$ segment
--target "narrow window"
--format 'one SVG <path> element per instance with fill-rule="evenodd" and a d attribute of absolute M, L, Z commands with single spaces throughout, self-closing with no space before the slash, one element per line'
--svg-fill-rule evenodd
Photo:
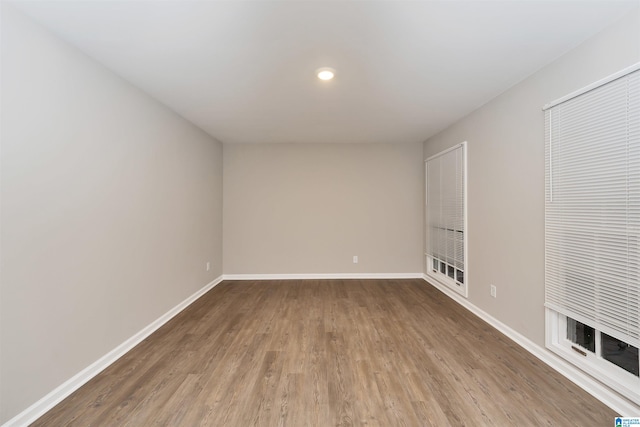
<path fill-rule="evenodd" d="M 427 250 L 426 254 L 427 275 L 466 297 L 467 293 L 467 285 L 465 281 L 466 259 L 466 142 L 429 158 L 426 162 L 426 234 Z"/>

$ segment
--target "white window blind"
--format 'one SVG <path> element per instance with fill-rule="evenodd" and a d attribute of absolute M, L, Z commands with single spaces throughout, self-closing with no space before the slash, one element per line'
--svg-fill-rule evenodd
<path fill-rule="evenodd" d="M 622 340 L 636 347 L 640 346 L 639 298 L 640 294 L 640 71 L 635 71 L 553 106 L 546 111 L 546 130 L 545 259 L 546 303 L 547 307 Z"/>
<path fill-rule="evenodd" d="M 465 144 L 461 144 L 426 160 L 426 200 L 427 244 L 427 271 L 466 297 L 465 261 Z"/>

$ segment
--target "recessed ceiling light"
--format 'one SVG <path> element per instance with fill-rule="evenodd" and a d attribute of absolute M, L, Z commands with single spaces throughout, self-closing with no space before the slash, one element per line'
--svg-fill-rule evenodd
<path fill-rule="evenodd" d="M 325 67 L 318 69 L 316 72 L 319 79 L 324 80 L 330 80 L 334 78 L 335 74 L 335 70 L 332 68 L 326 67 Z"/>

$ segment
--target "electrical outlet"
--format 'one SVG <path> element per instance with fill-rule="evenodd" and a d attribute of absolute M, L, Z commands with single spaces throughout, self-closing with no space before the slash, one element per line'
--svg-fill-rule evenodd
<path fill-rule="evenodd" d="M 496 298 L 497 292 L 497 290 L 495 285 L 490 285 L 490 293 L 493 298 Z"/>
<path fill-rule="evenodd" d="M 210 271 L 211 265 L 210 267 L 210 262 L 207 262 L 206 265 L 206 271 Z"/>
<path fill-rule="evenodd" d="M 358 263 L 358 256 L 356 255 L 357 256 L 353 256 L 353 263 L 356 264 Z"/>

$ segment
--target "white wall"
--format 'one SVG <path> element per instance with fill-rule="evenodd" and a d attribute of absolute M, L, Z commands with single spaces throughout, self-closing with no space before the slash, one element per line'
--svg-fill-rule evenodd
<path fill-rule="evenodd" d="M 543 105 L 634 63 L 640 61 L 640 13 L 637 9 L 621 21 L 568 53 L 449 128 L 425 142 L 425 158 L 464 140 L 468 141 L 468 209 L 469 241 L 468 277 L 470 302 L 539 345 L 544 346 L 544 124 Z M 490 284 L 497 285 L 497 298 L 490 297 Z"/>
<path fill-rule="evenodd" d="M 2 2 L 2 6 L 1 237 L 2 254 L 0 298 L 0 424 L 20 412 L 109 351 L 222 273 L 222 145 L 81 53 L 59 41 Z M 205 262 L 212 262 L 212 270 L 206 273 Z"/>
<path fill-rule="evenodd" d="M 224 144 L 224 274 L 406 273 L 422 273 L 423 197 L 423 183 L 422 144 Z M 356 254 L 360 262 L 354 265 L 351 258 Z"/>

